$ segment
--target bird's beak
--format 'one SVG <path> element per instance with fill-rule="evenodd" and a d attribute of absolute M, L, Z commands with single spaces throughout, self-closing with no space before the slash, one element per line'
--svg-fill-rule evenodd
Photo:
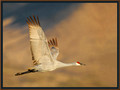
<path fill-rule="evenodd" d="M 87 64 L 80 63 L 80 65 L 86 66 L 85 65 Z"/>

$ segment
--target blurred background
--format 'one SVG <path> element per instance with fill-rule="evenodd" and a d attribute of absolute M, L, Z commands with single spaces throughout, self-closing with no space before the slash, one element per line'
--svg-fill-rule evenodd
<path fill-rule="evenodd" d="M 69 3 L 63 2 L 55 3 L 39 2 L 35 3 L 14 3 L 3 3 L 3 87 L 117 87 L 117 3 Z M 79 61 L 86 64 L 86 66 L 80 67 L 68 67 L 56 69 L 56 70 L 51 72 L 37 73 L 33 74 L 33 73 L 20 76 L 17 77 L 13 75 L 18 72 L 24 71 L 28 68 L 32 66 L 32 59 L 30 50 L 29 33 L 28 27 L 26 21 L 26 17 L 30 16 L 34 15 L 39 17 L 41 25 L 44 31 L 47 38 L 49 39 L 53 37 L 57 37 L 58 39 L 60 54 L 57 59 L 66 63 L 72 62 Z"/>

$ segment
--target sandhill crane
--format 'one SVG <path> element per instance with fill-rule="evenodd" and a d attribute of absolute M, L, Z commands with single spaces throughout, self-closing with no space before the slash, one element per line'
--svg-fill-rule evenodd
<path fill-rule="evenodd" d="M 32 56 L 33 64 L 34 66 L 33 67 L 28 69 L 27 71 L 19 73 L 16 73 L 15 76 L 22 75 L 27 73 L 36 72 L 41 72 L 52 71 L 56 69 L 57 68 L 65 67 L 70 66 L 77 66 L 86 65 L 79 62 L 67 63 L 63 63 L 57 60 L 57 56 L 59 55 L 59 50 L 57 40 L 57 38 L 53 38 L 48 41 L 47 40 L 47 39 L 40 25 L 38 15 L 36 20 L 35 16 L 34 15 L 32 19 L 31 15 L 28 19 L 27 17 L 27 21 L 26 21 L 28 25 L 29 29 L 30 43 L 30 48 Z"/>

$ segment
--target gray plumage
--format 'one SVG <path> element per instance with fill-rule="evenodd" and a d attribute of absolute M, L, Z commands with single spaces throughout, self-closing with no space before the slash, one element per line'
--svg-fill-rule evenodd
<path fill-rule="evenodd" d="M 36 20 L 35 16 L 33 16 L 33 20 L 31 16 L 28 19 L 27 17 L 27 21 L 26 21 L 28 25 L 29 29 L 30 44 L 30 48 L 32 56 L 33 64 L 34 66 L 28 69 L 27 71 L 19 73 L 16 73 L 15 76 L 22 75 L 27 73 L 36 72 L 42 72 L 55 70 L 57 68 L 69 66 L 77 66 L 86 65 L 81 63 L 80 62 L 68 63 L 63 63 L 57 60 L 57 56 L 59 55 L 59 50 L 58 45 L 57 38 L 53 38 L 48 41 L 47 40 L 47 39 L 40 25 L 38 15 Z"/>

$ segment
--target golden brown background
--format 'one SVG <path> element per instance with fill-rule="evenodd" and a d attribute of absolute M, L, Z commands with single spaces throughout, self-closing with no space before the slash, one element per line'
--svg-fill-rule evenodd
<path fill-rule="evenodd" d="M 4 3 L 3 6 L 3 87 L 117 87 L 117 3 L 56 3 L 52 4 L 48 3 L 9 3 Z M 66 63 L 71 62 L 79 61 L 84 63 L 87 65 L 84 67 L 67 67 L 54 70 L 56 71 L 49 72 L 30 74 L 25 75 L 17 77 L 13 75 L 18 72 L 23 71 L 32 66 L 31 54 L 29 46 L 29 40 L 28 27 L 25 21 L 27 17 L 34 14 L 40 16 L 41 25 L 45 32 L 47 38 L 49 39 L 53 37 L 57 37 L 59 42 L 60 54 L 58 60 Z"/>

